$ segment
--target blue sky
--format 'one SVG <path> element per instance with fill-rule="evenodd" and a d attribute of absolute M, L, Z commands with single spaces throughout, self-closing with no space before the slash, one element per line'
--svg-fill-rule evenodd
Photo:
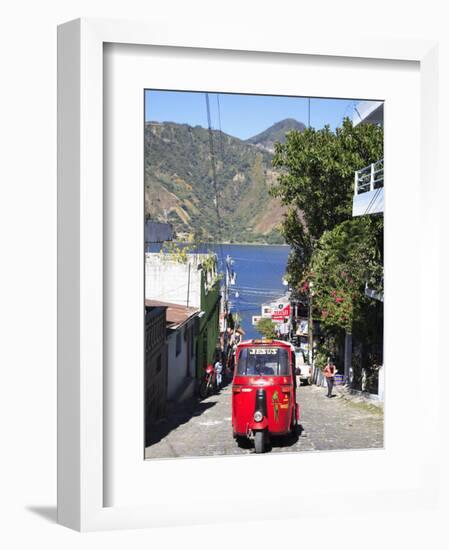
<path fill-rule="evenodd" d="M 219 99 L 221 119 L 221 127 L 224 132 L 242 139 L 246 139 L 261 132 L 276 122 L 286 118 L 293 118 L 307 125 L 308 121 L 308 98 L 276 96 L 266 96 L 231 94 L 219 94 Z M 167 121 L 207 127 L 207 116 L 205 94 L 201 92 L 186 92 L 158 91 L 146 90 L 145 95 L 145 119 L 160 122 Z M 332 129 L 340 125 L 344 116 L 352 117 L 355 102 L 351 99 L 331 99 L 311 98 L 310 107 L 310 126 L 319 129 L 328 123 Z M 211 111 L 212 125 L 215 129 L 219 127 L 217 101 L 217 94 L 210 92 L 209 97 Z"/>

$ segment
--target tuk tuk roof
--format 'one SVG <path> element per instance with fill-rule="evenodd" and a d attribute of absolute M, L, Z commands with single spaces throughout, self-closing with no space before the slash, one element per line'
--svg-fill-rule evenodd
<path fill-rule="evenodd" d="M 264 345 L 274 347 L 272 346 L 277 346 L 291 349 L 293 351 L 295 350 L 294 345 L 289 342 L 283 340 L 269 339 L 252 339 L 250 340 L 246 340 L 239 343 L 237 347 L 246 347 Z"/>

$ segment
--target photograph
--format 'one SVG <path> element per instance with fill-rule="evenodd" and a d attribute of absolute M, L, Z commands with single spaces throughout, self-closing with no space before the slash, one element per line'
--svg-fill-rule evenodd
<path fill-rule="evenodd" d="M 383 448 L 384 444 L 384 130 L 384 101 L 371 99 L 309 97 L 146 89 L 144 93 L 144 261 L 145 268 L 144 459 L 154 459 Z"/>

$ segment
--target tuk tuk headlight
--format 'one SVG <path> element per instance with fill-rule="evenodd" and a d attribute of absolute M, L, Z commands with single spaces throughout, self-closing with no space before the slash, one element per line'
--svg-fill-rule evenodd
<path fill-rule="evenodd" d="M 258 411 L 257 410 L 254 414 L 254 420 L 257 422 L 261 422 L 263 420 L 263 416 L 262 412 Z"/>

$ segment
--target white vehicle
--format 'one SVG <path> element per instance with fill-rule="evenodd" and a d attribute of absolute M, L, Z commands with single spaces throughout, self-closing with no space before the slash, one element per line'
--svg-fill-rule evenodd
<path fill-rule="evenodd" d="M 312 370 L 311 366 L 307 362 L 307 355 L 305 350 L 296 348 L 295 350 L 296 362 L 296 366 L 301 369 L 301 374 L 297 377 L 297 381 L 298 385 L 307 383 L 307 385 L 311 384 L 312 378 Z"/>

